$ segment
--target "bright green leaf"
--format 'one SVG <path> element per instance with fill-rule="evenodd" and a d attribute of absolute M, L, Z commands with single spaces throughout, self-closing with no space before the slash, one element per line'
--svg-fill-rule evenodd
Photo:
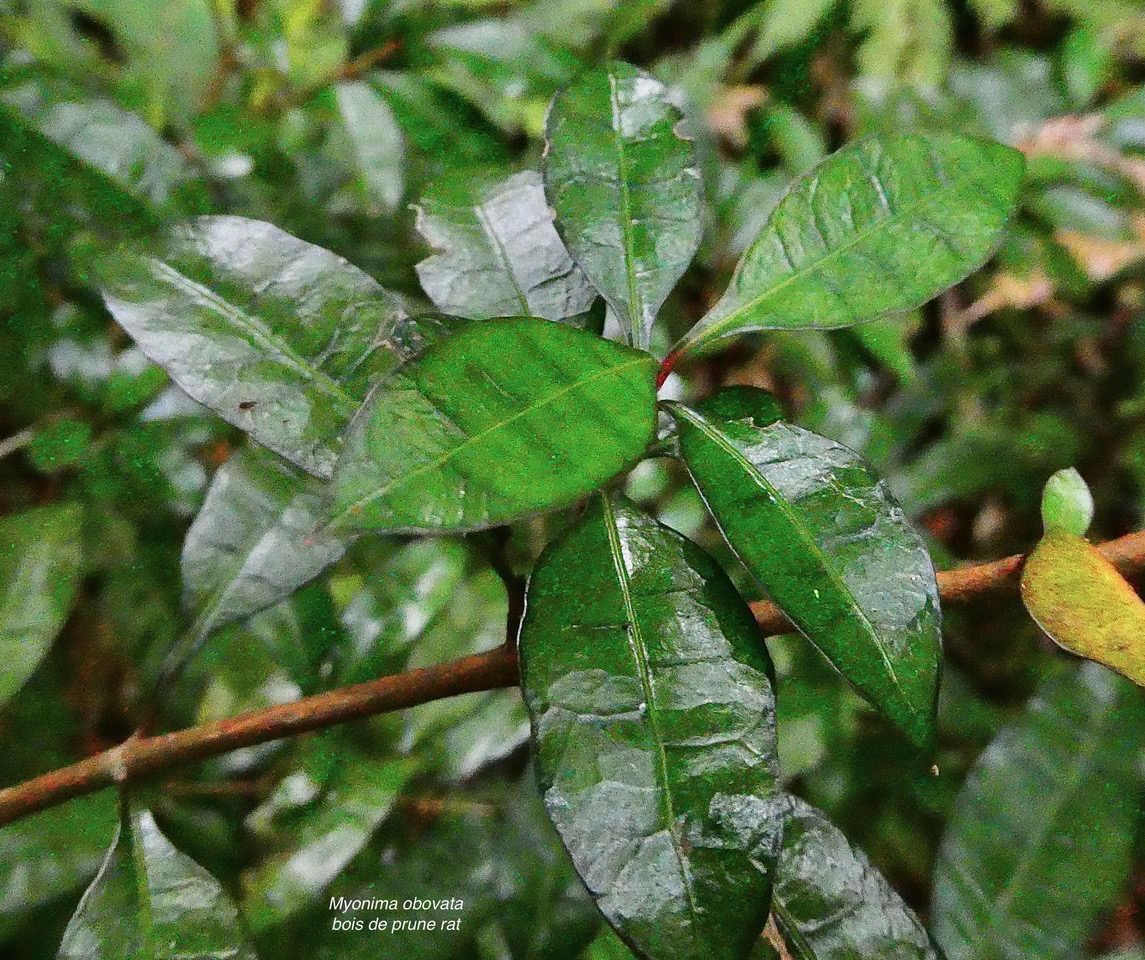
<path fill-rule="evenodd" d="M 161 365 L 187 393 L 266 446 L 319 477 L 332 472 L 339 432 L 353 416 L 372 382 L 418 349 L 418 336 L 396 299 L 365 274 L 340 257 L 290 236 L 272 225 L 235 216 L 211 216 L 179 225 L 159 249 L 120 253 L 103 259 L 98 270 L 107 307 L 150 359 Z"/>
<path fill-rule="evenodd" d="M 1087 485 L 1076 469 L 1070 468 L 1056 472 L 1048 481 L 1044 489 L 1041 509 L 1043 522 L 1046 532 L 1062 531 L 1083 538 L 1092 520 L 1094 511 L 1094 501 Z"/>
<path fill-rule="evenodd" d="M 655 360 L 645 354 L 563 325 L 535 319 L 509 318 L 475 324 L 432 348 L 374 391 L 348 432 L 334 482 L 336 513 L 330 527 L 412 532 L 481 529 L 571 504 L 634 463 L 644 452 L 653 435 L 655 423 L 654 390 Z"/>
<path fill-rule="evenodd" d="M 841 149 L 802 178 L 775 208 L 767 224 L 741 260 L 725 294 L 676 347 L 674 352 L 696 349 L 728 336 L 761 329 L 826 329 L 843 327 L 919 306 L 981 266 L 994 249 L 1017 202 L 1024 166 L 1021 154 L 1000 144 L 944 134 L 866 138 Z"/>
<path fill-rule="evenodd" d="M 656 314 L 695 254 L 702 232 L 700 176 L 692 144 L 680 135 L 681 113 L 669 103 L 664 85 L 634 66 L 618 62 L 588 72 L 554 99 L 546 124 L 545 184 L 557 217 L 557 227 L 576 261 L 612 307 L 630 343 L 647 348 Z"/>
<path fill-rule="evenodd" d="M 1068 651 L 1109 666 L 1145 688 L 1145 603 L 1111 563 L 1090 543 L 1064 529 L 1049 529 L 1025 563 L 1021 584 L 1023 600 L 1031 616 L 1054 641 Z"/>
<path fill-rule="evenodd" d="M 439 310 L 449 314 L 476 319 L 521 315 L 564 321 L 588 310 L 598 295 L 572 260 L 553 226 L 540 175 L 528 170 L 503 179 L 483 171 L 460 171 L 434 183 L 417 206 L 419 231 L 437 252 L 417 265 L 418 279 Z"/>
<path fill-rule="evenodd" d="M 599 908 L 627 942 L 644 956 L 680 960 L 744 960 L 765 924 L 782 821 L 782 799 L 778 794 L 771 665 L 751 613 L 721 569 L 702 551 L 619 496 L 596 498 L 575 527 L 545 552 L 530 579 L 520 650 L 523 688 L 532 719 L 538 771 L 547 810 Z"/>
<path fill-rule="evenodd" d="M 1145 699 L 1137 688 L 1095 664 L 1085 664 L 1067 675 L 1046 682 L 1031 701 L 1024 716 L 1003 730 L 982 756 L 963 789 L 941 847 L 934 881 L 933 930 L 949 960 L 1071 960 L 1081 955 L 1097 918 L 1128 881 L 1133 838 L 1140 821 L 1141 776 L 1138 762 L 1145 742 Z"/>
<path fill-rule="evenodd" d="M 0 675 L 0 705 L 4 704 L 20 689 L 42 660 L 65 622 L 76 594 L 82 571 L 81 511 L 75 504 L 40 508 L 0 519 L 0 654 L 4 665 Z"/>
<path fill-rule="evenodd" d="M 244 938 L 236 907 L 213 876 L 188 857 L 177 850 L 159 830 L 149 810 L 134 807 L 125 812 L 117 837 L 92 885 L 87 890 L 65 932 L 57 960 L 255 960 L 255 954 Z"/>
<path fill-rule="evenodd" d="M 922 924 L 860 850 L 851 846 L 844 834 L 828 821 L 822 813 L 796 797 L 790 797 L 772 905 L 773 916 L 789 950 L 789 960 L 939 960 L 939 956 Z"/>
<path fill-rule="evenodd" d="M 682 455 L 696 484 L 729 544 L 769 595 L 858 690 L 923 749 L 932 739 L 941 643 L 939 602 L 934 568 L 921 539 L 885 485 L 857 454 L 833 441 L 776 419 L 778 411 L 770 395 L 751 388 L 730 388 L 694 410 L 674 403 L 669 406 L 677 421 Z"/>

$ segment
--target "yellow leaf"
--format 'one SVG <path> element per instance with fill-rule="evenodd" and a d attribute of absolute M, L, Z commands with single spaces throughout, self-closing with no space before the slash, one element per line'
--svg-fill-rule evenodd
<path fill-rule="evenodd" d="M 1023 600 L 1031 616 L 1054 641 L 1066 650 L 1107 665 L 1139 685 L 1145 686 L 1145 604 L 1111 563 L 1085 539 L 1061 530 L 1054 530 L 1045 536 L 1026 562 L 1021 583 Z"/>

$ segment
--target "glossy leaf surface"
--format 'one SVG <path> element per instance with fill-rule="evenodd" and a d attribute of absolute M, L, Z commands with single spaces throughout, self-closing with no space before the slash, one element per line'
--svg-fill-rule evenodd
<path fill-rule="evenodd" d="M 133 809 L 126 814 L 111 850 L 67 927 L 58 956 L 59 960 L 255 960 L 255 955 L 244 936 L 236 908 L 214 877 L 191 859 L 177 850 L 158 828 L 149 810 Z"/>
<path fill-rule="evenodd" d="M 341 557 L 347 542 L 335 537 L 310 539 L 320 520 L 324 485 L 294 469 L 266 451 L 250 448 L 235 454 L 217 471 L 201 508 L 184 541 L 182 564 L 185 604 L 196 617 L 196 632 L 204 635 L 281 602 Z"/>
<path fill-rule="evenodd" d="M 771 668 L 754 619 L 724 573 L 705 553 L 619 496 L 595 499 L 579 522 L 541 557 L 530 581 L 520 644 L 523 688 L 532 719 L 538 772 L 546 807 L 579 872 L 606 918 L 639 954 L 652 958 L 744 960 L 767 920 L 773 866 L 781 835 L 782 799 L 776 792 L 777 765 Z"/>
<path fill-rule="evenodd" d="M 1088 541 L 1063 529 L 1051 529 L 1043 538 L 1025 563 L 1021 583 L 1023 601 L 1031 616 L 1052 639 L 1066 650 L 1107 665 L 1145 688 L 1145 603 L 1111 563 Z"/>
<path fill-rule="evenodd" d="M 932 735 L 941 645 L 938 592 L 933 566 L 920 537 L 886 487 L 858 455 L 838 443 L 782 421 L 770 395 L 747 387 L 722 391 L 695 410 L 674 403 L 669 406 L 678 423 L 681 453 L 701 494 L 727 540 L 754 577 L 799 628 L 863 694 L 919 746 L 926 747 Z"/>
<path fill-rule="evenodd" d="M 817 809 L 791 796 L 773 896 L 772 913 L 792 960 L 939 960 L 939 956 L 921 922 L 862 853 Z M 753 959 L 768 955 L 761 949 Z"/>
<path fill-rule="evenodd" d="M 540 175 L 529 170 L 501 179 L 482 171 L 458 172 L 433 184 L 417 205 L 419 231 L 437 252 L 416 266 L 421 284 L 438 308 L 448 314 L 476 319 L 520 315 L 563 321 L 586 312 L 598 296 L 557 235 Z"/>
<path fill-rule="evenodd" d="M 615 62 L 588 72 L 554 99 L 546 123 L 545 185 L 551 203 L 556 211 L 558 229 L 576 260 L 613 309 L 631 344 L 646 348 L 658 310 L 690 262 L 698 246 L 702 230 L 699 171 L 692 144 L 678 133 L 682 115 L 667 99 L 665 86 L 629 63 Z"/>
<path fill-rule="evenodd" d="M 0 707 L 9 700 L 26 682 L 48 651 L 67 618 L 77 591 L 82 570 L 81 511 L 77 505 L 43 507 L 0 519 L 0 655 L 3 665 L 0 675 Z"/>
<path fill-rule="evenodd" d="M 331 527 L 398 531 L 471 530 L 492 526 L 565 505 L 589 493 L 638 459 L 652 438 L 655 422 L 653 382 L 656 363 L 650 356 L 559 324 L 528 318 L 510 318 L 477 323 L 425 352 L 418 360 L 375 390 L 348 432 L 335 477 L 335 515 Z"/>
<path fill-rule="evenodd" d="M 340 257 L 295 238 L 269 224 L 233 216 L 202 217 L 175 228 L 161 249 L 116 254 L 103 260 L 98 271 L 107 307 L 148 357 L 161 366 L 188 394 L 261 443 L 315 475 L 326 476 L 332 471 L 339 434 L 356 411 L 371 383 L 417 349 L 417 338 L 398 302 L 372 279 Z"/>
<path fill-rule="evenodd" d="M 1133 685 L 1095 664 L 1084 664 L 1074 671 L 1046 682 L 1029 703 L 1025 715 L 1004 730 L 984 753 L 965 784 L 943 841 L 935 871 L 933 931 L 949 960 L 1065 960 L 1079 956 L 1100 912 L 1109 906 L 1127 879 L 1134 832 L 1140 822 L 1141 782 L 1139 759 L 1145 740 L 1145 698 Z"/>
<path fill-rule="evenodd" d="M 813 169 L 786 194 L 741 260 L 725 294 L 674 349 L 696 349 L 728 336 L 763 329 L 835 329 L 919 306 L 981 266 L 994 249 L 1017 200 L 1024 168 L 1021 154 L 1000 144 L 941 134 L 869 138 L 846 146 Z"/>

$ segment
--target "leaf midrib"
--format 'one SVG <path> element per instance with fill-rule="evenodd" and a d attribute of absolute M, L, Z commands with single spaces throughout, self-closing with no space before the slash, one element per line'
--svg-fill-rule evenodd
<path fill-rule="evenodd" d="M 617 88 L 617 78 L 614 71 L 609 70 L 610 101 L 616 150 L 621 212 L 620 222 L 625 250 L 625 269 L 628 291 L 632 343 L 641 348 L 645 345 L 643 308 L 639 309 L 639 297 L 634 266 L 635 248 L 632 225 L 631 197 L 628 182 L 628 166 L 622 131 L 622 120 Z"/>
<path fill-rule="evenodd" d="M 346 392 L 338 382 L 319 368 L 310 363 L 257 318 L 236 307 L 209 287 L 194 280 L 174 267 L 156 258 L 148 256 L 145 260 L 175 288 L 187 294 L 201 296 L 213 306 L 229 321 L 245 333 L 271 354 L 275 354 L 305 380 L 323 388 L 331 398 L 342 405 L 347 416 L 351 416 L 357 409 L 358 402 Z"/>
<path fill-rule="evenodd" d="M 684 338 L 676 350 L 687 348 L 694 349 L 700 344 L 718 339 L 744 315 L 751 312 L 791 284 L 815 274 L 830 260 L 849 251 L 875 234 L 885 230 L 907 218 L 912 218 L 949 193 L 958 192 L 971 177 L 959 177 L 957 169 L 952 180 L 957 180 L 959 187 L 949 186 L 947 182 L 941 182 L 933 192 L 928 193 L 916 204 L 907 204 L 872 226 L 857 232 L 852 239 L 828 251 L 818 259 L 796 271 L 791 272 L 782 280 L 757 296 L 745 302 L 721 321 L 706 328 L 701 328 L 694 339 Z M 747 260 L 760 238 L 751 245 L 741 264 Z M 779 229 L 776 225 L 773 232 L 780 237 Z M 773 227 L 770 219 L 765 230 Z M 910 309 L 909 303 L 906 307 L 889 309 Z M 738 267 L 737 277 L 733 279 L 733 284 L 738 282 Z"/>
<path fill-rule="evenodd" d="M 766 491 L 771 495 L 773 501 L 825 572 L 832 584 L 848 603 L 879 654 L 890 676 L 892 684 L 901 695 L 904 704 L 912 714 L 916 712 L 905 693 L 893 665 L 885 651 L 875 628 L 850 589 L 784 497 L 767 480 L 755 466 L 721 431 L 714 427 L 703 417 L 683 405 L 674 405 L 675 409 L 723 451 Z"/>
<path fill-rule="evenodd" d="M 483 230 L 486 234 L 510 282 L 523 315 L 528 316 L 534 316 L 526 294 L 519 281 L 513 269 L 513 263 L 503 242 L 486 210 L 486 205 L 483 201 L 472 208 Z"/>
<path fill-rule="evenodd" d="M 1041 854 L 1042 843 L 1069 800 L 1076 796 L 1080 789 L 1079 785 L 1077 789 L 1063 789 L 1051 803 L 1049 815 L 1045 817 L 1036 835 L 1023 851 L 1022 859 L 1017 863 L 1001 897 L 995 903 L 995 909 L 988 914 L 987 921 L 978 932 L 976 943 L 990 942 L 982 935 L 994 928 L 1013 903 L 1020 888 L 1020 884 Z M 1078 778 L 1082 771 L 1090 767 L 1099 749 L 1105 749 L 1105 739 L 1096 735 L 1090 737 L 1071 765 L 1067 775 L 1057 778 L 1057 782 L 1073 786 L 1078 785 Z M 976 945 L 967 959 L 972 960 L 981 956 Z"/>
<path fill-rule="evenodd" d="M 611 556 L 624 605 L 629 628 L 626 633 L 640 680 L 654 741 L 660 785 L 659 791 L 665 826 L 669 833 L 690 908 L 695 915 L 701 913 L 695 898 L 691 874 L 683 859 L 682 846 L 668 772 L 668 764 L 659 718 L 655 690 L 644 646 L 641 625 L 632 595 L 631 583 L 624 559 L 622 542 L 612 505 L 606 493 L 601 497 Z"/>
<path fill-rule="evenodd" d="M 403 474 L 371 493 L 352 502 L 326 524 L 326 529 L 335 526 L 349 514 L 361 511 L 365 507 L 386 496 L 394 490 L 427 473 L 440 469 L 464 451 L 496 432 L 562 398 L 570 393 L 607 376 L 618 375 L 637 365 L 656 363 L 649 355 L 641 355 L 625 362 L 606 367 L 585 378 L 577 380 L 553 392 L 538 402 L 527 406 L 511 416 L 469 436 L 465 441 L 452 448 L 444 455 L 436 458 L 407 473 Z M 414 384 L 413 388 L 437 409 L 437 405 L 423 393 L 419 384 Z"/>

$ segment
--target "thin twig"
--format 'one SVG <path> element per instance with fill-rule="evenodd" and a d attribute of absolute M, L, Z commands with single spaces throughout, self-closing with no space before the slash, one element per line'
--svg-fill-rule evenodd
<path fill-rule="evenodd" d="M 0 826 L 101 789 L 142 780 L 181 765 L 255 745 L 457 695 L 511 686 L 518 682 L 516 653 L 511 643 L 487 653 L 323 693 L 283 705 L 159 736 L 134 738 L 110 750 L 0 792 Z M 1016 554 L 1003 560 L 939 573 L 938 582 L 944 604 L 966 604 L 1017 591 L 1024 557 Z M 1125 575 L 1145 574 L 1145 534 L 1144 530 L 1098 546 L 1100 551 Z M 765 634 L 791 631 L 791 623 L 771 603 L 758 603 L 752 608 Z"/>

